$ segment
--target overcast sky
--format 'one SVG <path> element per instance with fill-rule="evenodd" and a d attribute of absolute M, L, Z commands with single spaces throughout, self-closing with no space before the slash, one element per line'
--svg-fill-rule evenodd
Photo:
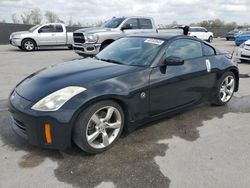
<path fill-rule="evenodd" d="M 157 24 L 168 24 L 176 21 L 180 24 L 187 24 L 204 20 L 213 19 L 218 18 L 228 22 L 234 21 L 240 23 L 250 23 L 250 0 L 0 0 L 0 20 L 6 20 L 7 22 L 11 22 L 11 14 L 30 10 L 34 8 L 40 8 L 41 11 L 50 10 L 56 13 L 63 20 L 67 23 L 71 16 L 75 22 L 79 21 L 84 24 L 88 23 L 91 24 L 95 23 L 100 20 L 104 21 L 114 16 L 144 15 L 153 17 L 156 21 Z"/>

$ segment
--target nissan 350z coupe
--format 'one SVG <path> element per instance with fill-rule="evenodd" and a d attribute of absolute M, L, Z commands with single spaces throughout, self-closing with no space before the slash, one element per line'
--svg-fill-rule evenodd
<path fill-rule="evenodd" d="M 99 53 L 96 57 L 64 63 L 36 72 L 19 83 L 11 93 L 9 99 L 9 106 L 13 119 L 12 126 L 15 132 L 27 139 L 30 144 L 47 148 L 63 150 L 71 146 L 72 141 L 84 151 L 91 154 L 99 153 L 111 147 L 119 137 L 124 130 L 161 118 L 200 103 L 211 103 L 217 105 L 224 105 L 229 102 L 233 95 L 239 88 L 239 75 L 237 65 L 230 60 L 227 54 L 221 52 L 202 40 L 187 36 L 170 36 L 158 34 L 142 34 L 119 39 Z"/>

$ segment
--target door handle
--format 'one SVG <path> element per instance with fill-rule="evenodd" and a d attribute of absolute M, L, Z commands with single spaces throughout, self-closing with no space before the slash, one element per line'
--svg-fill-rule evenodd
<path fill-rule="evenodd" d="M 210 60 L 206 59 L 206 64 L 207 72 L 211 72 L 211 64 Z"/>

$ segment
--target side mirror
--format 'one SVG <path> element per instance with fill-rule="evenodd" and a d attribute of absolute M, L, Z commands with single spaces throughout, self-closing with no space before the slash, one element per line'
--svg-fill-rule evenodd
<path fill-rule="evenodd" d="M 132 24 L 124 24 L 126 25 L 122 26 L 121 30 L 133 29 L 132 28 Z"/>
<path fill-rule="evenodd" d="M 164 65 L 173 66 L 183 65 L 184 64 L 184 60 L 178 57 L 170 56 L 168 57 L 167 57 L 163 63 Z"/>

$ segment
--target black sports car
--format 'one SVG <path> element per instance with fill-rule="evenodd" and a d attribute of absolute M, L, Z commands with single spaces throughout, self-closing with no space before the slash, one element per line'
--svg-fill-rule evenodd
<path fill-rule="evenodd" d="M 119 39 L 103 50 L 94 58 L 82 59 L 53 66 L 35 73 L 20 82 L 12 92 L 9 98 L 9 107 L 13 117 L 13 130 L 27 139 L 30 144 L 43 147 L 63 150 L 70 146 L 73 140 L 83 151 L 93 154 L 101 152 L 111 147 L 121 134 L 123 130 L 152 121 L 199 103 L 209 102 L 216 105 L 225 105 L 239 88 L 239 75 L 237 66 L 229 58 L 227 54 L 221 52 L 202 40 L 186 36 L 169 36 L 157 34 L 142 34 Z"/>

